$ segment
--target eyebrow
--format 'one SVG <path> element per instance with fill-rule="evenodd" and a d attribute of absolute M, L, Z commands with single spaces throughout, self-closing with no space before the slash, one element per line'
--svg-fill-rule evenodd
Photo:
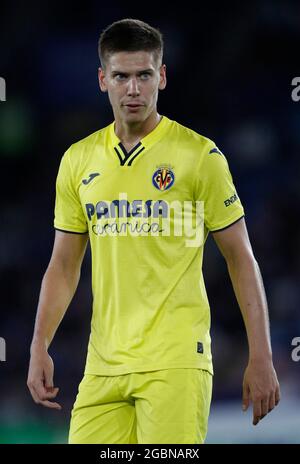
<path fill-rule="evenodd" d="M 153 70 L 150 68 L 146 69 L 136 72 L 138 73 L 136 74 L 140 74 L 138 75 L 145 73 L 153 73 Z M 118 70 L 114 70 L 113 72 L 112 70 L 112 75 L 120 74 L 127 75 L 129 74 L 126 72 L 125 72 Z"/>

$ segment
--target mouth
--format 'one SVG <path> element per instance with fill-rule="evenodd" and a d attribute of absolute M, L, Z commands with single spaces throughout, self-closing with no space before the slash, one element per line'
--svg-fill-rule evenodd
<path fill-rule="evenodd" d="M 130 108 L 137 108 L 143 106 L 140 104 L 136 104 L 132 103 L 130 104 L 129 104 L 124 105 Z"/>
<path fill-rule="evenodd" d="M 138 111 L 141 107 L 142 108 L 143 105 L 139 104 L 128 104 L 124 106 L 127 107 L 130 112 Z"/>

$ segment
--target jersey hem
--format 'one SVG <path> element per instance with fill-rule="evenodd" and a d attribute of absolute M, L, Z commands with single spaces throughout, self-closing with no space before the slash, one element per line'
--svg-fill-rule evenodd
<path fill-rule="evenodd" d="M 169 369 L 174 368 L 194 368 L 206 370 L 212 375 L 214 375 L 213 367 L 208 363 L 204 362 L 200 363 L 186 363 L 159 365 L 150 365 L 142 367 L 138 366 L 137 367 L 131 366 L 120 368 L 113 369 L 105 368 L 99 368 L 95 369 L 90 367 L 85 368 L 84 374 L 92 375 L 113 376 L 123 375 L 125 374 L 137 372 L 143 372 L 161 370 Z"/>
<path fill-rule="evenodd" d="M 243 211 L 242 215 L 239 216 L 235 215 L 228 221 L 224 222 L 218 226 L 217 226 L 207 229 L 211 232 L 215 232 L 220 231 L 229 227 L 235 223 L 236 222 L 237 222 L 244 217 L 245 217 L 245 213 Z"/>
<path fill-rule="evenodd" d="M 64 232 L 68 233 L 79 234 L 84 234 L 88 233 L 88 230 L 84 231 L 72 230 L 70 230 L 71 228 L 58 227 L 54 225 L 54 229 Z"/>

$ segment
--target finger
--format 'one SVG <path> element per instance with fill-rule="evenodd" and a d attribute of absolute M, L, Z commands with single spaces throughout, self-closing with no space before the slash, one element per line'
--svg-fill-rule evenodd
<path fill-rule="evenodd" d="M 250 391 L 248 387 L 248 385 L 244 384 L 243 386 L 243 390 L 242 407 L 243 411 L 246 411 L 248 409 L 250 401 Z"/>
<path fill-rule="evenodd" d="M 281 398 L 281 395 L 279 385 L 278 385 L 276 389 L 275 396 L 275 405 L 277 406 Z"/>
<path fill-rule="evenodd" d="M 28 382 L 27 385 L 31 395 L 35 402 L 38 403 L 40 402 L 40 398 L 35 388 L 34 382 Z"/>
<path fill-rule="evenodd" d="M 54 398 L 57 396 L 58 390 L 57 388 L 50 391 L 49 391 L 43 387 L 42 388 L 36 389 L 36 391 L 41 401 Z"/>
<path fill-rule="evenodd" d="M 261 401 L 261 419 L 267 415 L 269 411 L 269 397 L 266 398 Z"/>
<path fill-rule="evenodd" d="M 35 380 L 32 385 L 32 387 L 36 393 L 39 399 L 39 400 L 43 400 L 46 392 L 43 384 L 43 380 L 42 379 L 40 380 Z"/>
<path fill-rule="evenodd" d="M 39 404 L 40 400 L 39 400 L 38 396 L 35 391 L 32 387 L 29 387 L 30 392 L 33 399 L 36 404 Z"/>
<path fill-rule="evenodd" d="M 59 387 L 45 387 L 45 389 L 50 398 L 52 397 L 53 398 L 57 396 L 59 389 Z"/>
<path fill-rule="evenodd" d="M 48 408 L 60 410 L 62 409 L 61 405 L 55 402 L 46 401 L 42 401 L 39 403 L 45 407 L 49 407 Z"/>
<path fill-rule="evenodd" d="M 260 419 L 262 414 L 261 411 L 262 406 L 261 405 L 261 401 L 259 400 L 255 400 L 253 404 L 253 425 L 257 425 Z"/>
<path fill-rule="evenodd" d="M 49 389 L 49 391 L 40 383 L 38 384 L 34 384 L 33 387 L 35 391 L 38 396 L 40 401 L 42 401 L 53 398 L 57 395 L 58 391 L 57 387 L 52 389 Z"/>
<path fill-rule="evenodd" d="M 51 402 L 47 400 L 42 400 L 38 395 L 36 391 L 33 386 L 33 388 L 32 389 L 35 394 L 35 395 L 37 399 L 37 403 L 49 408 L 59 409 L 60 410 L 62 409 L 61 405 L 55 402 Z"/>
<path fill-rule="evenodd" d="M 51 371 L 48 369 L 46 370 L 44 370 L 44 383 L 45 387 L 46 387 L 50 388 L 54 386 L 53 383 L 53 371 Z"/>
<path fill-rule="evenodd" d="M 269 412 L 274 409 L 275 405 L 275 393 L 273 393 L 270 395 L 269 404 Z"/>

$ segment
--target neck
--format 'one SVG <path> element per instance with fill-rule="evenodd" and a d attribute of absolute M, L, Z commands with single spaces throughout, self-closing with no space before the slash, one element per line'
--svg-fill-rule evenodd
<path fill-rule="evenodd" d="M 156 110 L 144 121 L 129 124 L 115 117 L 115 133 L 120 140 L 124 143 L 133 143 L 140 140 L 153 130 L 160 121 L 162 116 L 158 114 Z"/>

